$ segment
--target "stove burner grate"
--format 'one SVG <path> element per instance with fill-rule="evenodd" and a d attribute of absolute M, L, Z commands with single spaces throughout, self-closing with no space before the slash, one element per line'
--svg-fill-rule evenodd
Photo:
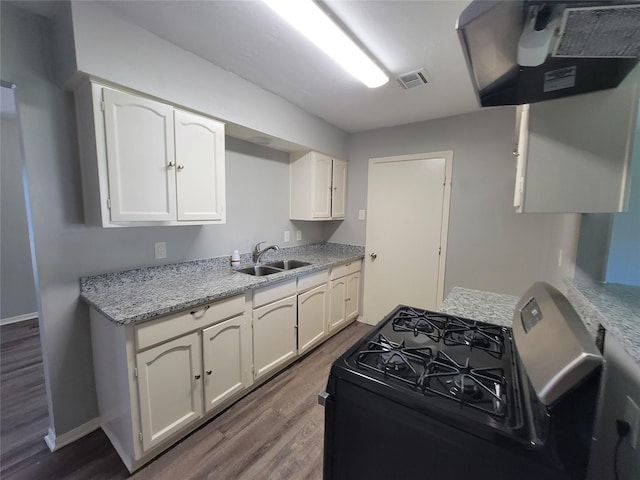
<path fill-rule="evenodd" d="M 507 415 L 506 379 L 502 368 L 470 368 L 468 357 L 464 364 L 460 364 L 444 352 L 439 351 L 419 380 L 420 385 L 425 393 L 433 393 L 458 402 L 494 416 L 503 417 Z"/>
<path fill-rule="evenodd" d="M 425 335 L 434 341 L 439 342 L 442 335 L 441 333 L 447 322 L 446 316 L 410 307 L 402 307 L 396 314 L 392 321 L 393 331 L 404 331 L 411 332 L 416 337 L 419 335 Z"/>
<path fill-rule="evenodd" d="M 367 349 L 359 352 L 356 358 L 356 363 L 361 367 L 376 371 L 385 375 L 402 381 L 416 387 L 423 371 L 426 369 L 429 362 L 433 356 L 431 348 L 427 347 L 406 347 L 404 342 L 400 343 L 393 342 L 389 340 L 381 333 L 377 340 L 369 342 Z"/>
<path fill-rule="evenodd" d="M 493 357 L 500 359 L 505 352 L 504 332 L 503 328 L 497 325 L 479 324 L 474 321 L 468 321 L 458 318 L 454 318 L 446 327 L 443 333 L 443 344 L 449 346 L 466 346 L 472 349 L 484 350 Z"/>

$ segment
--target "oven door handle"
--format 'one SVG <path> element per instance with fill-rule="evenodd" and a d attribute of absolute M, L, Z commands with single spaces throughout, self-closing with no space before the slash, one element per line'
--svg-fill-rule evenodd
<path fill-rule="evenodd" d="M 325 406 L 327 401 L 330 396 L 328 392 L 326 390 L 322 390 L 324 391 L 319 392 L 318 397 L 318 404 L 324 407 Z"/>

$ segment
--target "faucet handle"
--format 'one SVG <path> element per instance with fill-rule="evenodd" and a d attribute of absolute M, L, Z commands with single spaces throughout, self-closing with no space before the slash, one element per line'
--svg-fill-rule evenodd
<path fill-rule="evenodd" d="M 262 244 L 267 242 L 265 241 L 261 241 L 255 244 L 254 251 L 259 253 L 261 251 L 260 246 Z"/>

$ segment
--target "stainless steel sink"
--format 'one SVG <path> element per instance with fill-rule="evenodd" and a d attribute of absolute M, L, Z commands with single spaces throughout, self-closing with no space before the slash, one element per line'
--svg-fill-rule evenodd
<path fill-rule="evenodd" d="M 266 264 L 266 266 L 283 270 L 289 270 L 311 265 L 311 263 L 297 260 L 280 260 L 282 261 L 270 262 Z"/>
<path fill-rule="evenodd" d="M 261 276 L 270 275 L 275 273 L 279 273 L 283 271 L 282 269 L 275 268 L 268 266 L 261 265 L 252 266 L 243 268 L 236 270 L 239 272 L 248 274 L 256 276 Z"/>

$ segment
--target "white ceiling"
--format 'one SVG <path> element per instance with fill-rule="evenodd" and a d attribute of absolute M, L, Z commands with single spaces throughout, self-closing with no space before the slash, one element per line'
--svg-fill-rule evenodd
<path fill-rule="evenodd" d="M 408 1 L 393 0 L 327 1 L 327 6 L 360 41 L 386 68 L 393 80 L 378 89 L 369 89 L 344 71 L 261 2 L 256 0 L 200 1 L 193 0 L 145 1 L 110 0 L 106 3 L 116 14 L 165 39 L 288 100 L 292 103 L 347 132 L 355 132 L 437 118 L 473 111 L 479 108 L 472 90 L 470 79 L 455 29 L 456 18 L 470 1 L 449 0 L 439 1 L 428 0 Z M 395 81 L 395 76 L 425 67 L 430 81 L 428 85 L 405 90 Z"/>

